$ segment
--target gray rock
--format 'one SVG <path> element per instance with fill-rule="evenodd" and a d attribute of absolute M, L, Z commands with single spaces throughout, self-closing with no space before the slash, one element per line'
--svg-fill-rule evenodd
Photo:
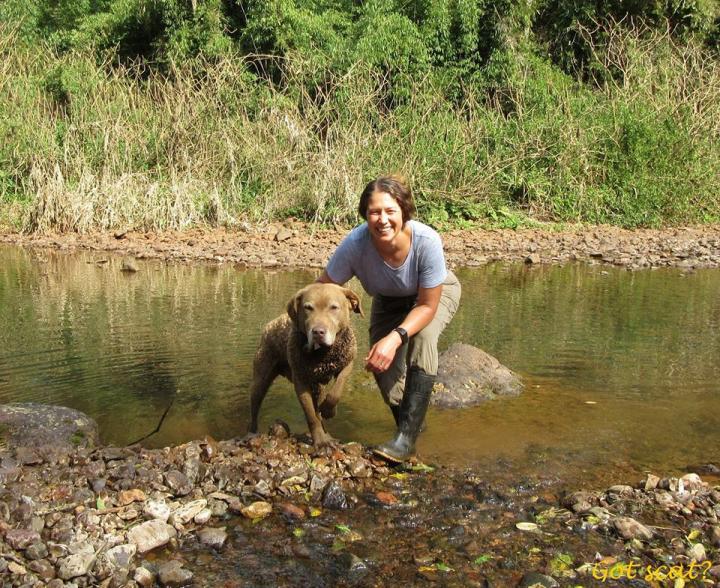
<path fill-rule="evenodd" d="M 720 547 L 720 526 L 717 525 L 712 528 L 711 535 L 711 541 L 712 545 L 716 547 Z"/>
<path fill-rule="evenodd" d="M 430 403 L 435 406 L 455 408 L 476 405 L 499 396 L 517 396 L 522 390 L 522 384 L 517 375 L 503 365 L 495 358 L 474 346 L 461 343 L 455 343 L 439 357 L 437 381 Z"/>
<path fill-rule="evenodd" d="M 135 582 L 144 588 L 149 588 L 155 584 L 155 574 L 146 568 L 141 566 L 136 568 L 134 572 L 133 578 Z"/>
<path fill-rule="evenodd" d="M 686 554 L 691 560 L 699 563 L 703 562 L 707 560 L 707 556 L 705 547 L 700 543 L 696 543 L 687 550 Z"/>
<path fill-rule="evenodd" d="M 145 504 L 143 511 L 144 515 L 149 518 L 159 520 L 165 522 L 170 518 L 171 510 L 164 499 L 149 499 Z"/>
<path fill-rule="evenodd" d="M 137 546 L 137 551 L 143 553 L 164 545 L 168 543 L 176 534 L 175 528 L 160 520 L 151 520 L 136 526 L 129 530 L 128 535 L 128 540 Z"/>
<path fill-rule="evenodd" d="M 138 266 L 136 261 L 134 257 L 130 256 L 127 256 L 123 258 L 121 266 L 121 271 L 126 272 L 134 273 L 138 271 Z"/>
<path fill-rule="evenodd" d="M 69 450 L 80 447 L 95 447 L 99 442 L 98 427 L 94 420 L 80 412 L 66 407 L 29 403 L 0 404 L 0 441 L 4 441 L 10 447 L 52 448 L 57 452 L 66 454 Z"/>
<path fill-rule="evenodd" d="M 281 242 L 291 238 L 293 236 L 293 232 L 289 229 L 285 227 L 281 227 L 274 236 L 274 240 L 277 242 Z"/>
<path fill-rule="evenodd" d="M 644 486 L 645 491 L 653 490 L 657 488 L 660 481 L 660 478 L 657 476 L 652 474 L 648 474 L 643 486 Z"/>
<path fill-rule="evenodd" d="M 192 572 L 183 568 L 181 563 L 175 560 L 161 564 L 158 575 L 161 585 L 169 587 L 180 587 L 189 585 L 191 583 L 193 576 Z"/>
<path fill-rule="evenodd" d="M 118 545 L 107 550 L 105 554 L 105 559 L 113 569 L 118 569 L 129 570 L 131 562 L 137 551 L 137 546 L 132 543 Z"/>
<path fill-rule="evenodd" d="M 652 538 L 653 533 L 649 528 L 630 517 L 619 517 L 613 520 L 613 526 L 620 536 L 625 539 L 639 539 L 648 540 Z"/>
<path fill-rule="evenodd" d="M 193 486 L 189 479 L 181 472 L 177 470 L 173 470 L 165 473 L 165 482 L 167 485 L 173 492 L 175 496 L 184 496 L 188 494 L 193 490 Z"/>
<path fill-rule="evenodd" d="M 338 483 L 334 481 L 330 481 L 324 488 L 322 496 L 322 503 L 325 508 L 337 510 L 341 510 L 349 508 L 348 500 L 344 492 Z"/>
<path fill-rule="evenodd" d="M 59 561 L 58 577 L 64 580 L 69 580 L 78 577 L 86 575 L 95 559 L 94 554 L 82 553 L 78 553 L 69 556 Z"/>
<path fill-rule="evenodd" d="M 10 529 L 5 536 L 5 541 L 14 549 L 19 550 L 23 550 L 35 543 L 40 542 L 40 535 L 35 531 L 28 529 Z"/>
<path fill-rule="evenodd" d="M 561 585 L 553 578 L 536 572 L 530 572 L 525 574 L 518 585 L 521 588 L 557 588 Z"/>
<path fill-rule="evenodd" d="M 27 559 L 32 560 L 40 560 L 46 558 L 48 555 L 48 551 L 47 547 L 44 543 L 40 542 L 36 542 L 29 546 L 25 551 L 25 555 Z"/>
<path fill-rule="evenodd" d="M 33 561 L 29 564 L 28 568 L 40 578 L 45 581 L 52 580 L 56 575 L 54 566 L 46 559 L 39 560 Z"/>
<path fill-rule="evenodd" d="M 219 549 L 223 547 L 228 537 L 224 527 L 217 528 L 209 527 L 201 529 L 198 533 L 198 539 L 202 545 L 216 549 Z"/>

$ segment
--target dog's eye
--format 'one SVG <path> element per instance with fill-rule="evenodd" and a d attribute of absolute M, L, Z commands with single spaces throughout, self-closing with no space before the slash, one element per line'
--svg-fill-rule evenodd
<path fill-rule="evenodd" d="M 309 311 L 313 310 L 313 305 L 309 303 L 305 303 L 304 305 L 304 309 Z"/>
<path fill-rule="evenodd" d="M 335 304 L 331 304 L 330 307 L 331 310 L 339 310 L 339 305 Z"/>

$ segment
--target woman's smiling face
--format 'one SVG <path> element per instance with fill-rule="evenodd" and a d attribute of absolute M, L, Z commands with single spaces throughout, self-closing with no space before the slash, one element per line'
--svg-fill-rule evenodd
<path fill-rule="evenodd" d="M 369 199 L 366 216 L 369 230 L 372 238 L 378 242 L 391 242 L 399 235 L 403 227 L 403 220 L 402 211 L 397 201 L 389 193 L 374 191 Z"/>

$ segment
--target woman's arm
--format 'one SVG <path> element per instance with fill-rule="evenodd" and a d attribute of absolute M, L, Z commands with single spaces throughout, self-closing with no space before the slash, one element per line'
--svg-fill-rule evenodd
<path fill-rule="evenodd" d="M 442 292 L 443 285 L 431 288 L 419 288 L 416 304 L 399 326 L 405 329 L 410 337 L 419 332 L 433 320 L 437 311 Z M 380 373 L 386 370 L 392 362 L 398 349 L 403 343 L 400 336 L 397 332 L 393 331 L 372 346 L 365 360 L 366 364 L 365 368 L 369 371 Z"/>

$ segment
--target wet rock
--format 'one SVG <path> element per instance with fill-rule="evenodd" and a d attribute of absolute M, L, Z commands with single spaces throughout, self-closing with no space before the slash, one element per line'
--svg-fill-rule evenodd
<path fill-rule="evenodd" d="M 702 489 L 707 486 L 702 480 L 699 475 L 694 473 L 690 473 L 685 475 L 680 478 L 684 486 L 685 490 L 690 491 L 697 491 Z"/>
<path fill-rule="evenodd" d="M 98 428 L 96 423 L 86 415 L 70 408 L 34 403 L 16 403 L 0 405 L 0 438 L 10 447 L 40 448 L 49 447 L 66 454 L 78 447 L 95 447 L 99 442 Z"/>
<path fill-rule="evenodd" d="M 132 528 L 128 533 L 128 540 L 136 545 L 138 552 L 143 553 L 164 545 L 168 543 L 176 534 L 175 528 L 160 520 L 152 520 L 141 524 Z"/>
<path fill-rule="evenodd" d="M 326 509 L 341 510 L 348 509 L 349 505 L 347 497 L 339 484 L 335 481 L 331 481 L 324 488 L 322 496 L 322 504 Z"/>
<path fill-rule="evenodd" d="M 282 515 L 289 519 L 305 519 L 305 513 L 303 509 L 293 504 L 287 503 L 282 503 L 279 507 Z"/>
<path fill-rule="evenodd" d="M 630 517 L 619 517 L 613 520 L 613 525 L 618 534 L 625 539 L 637 539 L 648 540 L 652 538 L 653 533 L 649 528 Z"/>
<path fill-rule="evenodd" d="M 367 574 L 369 570 L 368 566 L 363 559 L 354 554 L 349 552 L 345 552 L 340 556 L 341 564 L 345 571 L 350 574 L 351 578 L 355 581 L 361 577 Z"/>
<path fill-rule="evenodd" d="M 579 491 L 572 493 L 563 500 L 563 505 L 576 513 L 581 513 L 587 511 L 594 506 L 597 505 L 597 498 L 594 493 L 583 491 Z"/>
<path fill-rule="evenodd" d="M 269 515 L 272 511 L 272 506 L 269 502 L 257 501 L 241 509 L 241 514 L 247 518 L 252 519 L 263 518 Z"/>
<path fill-rule="evenodd" d="M 137 546 L 132 543 L 118 545 L 109 549 L 105 553 L 105 559 L 110 566 L 114 569 L 118 569 L 129 570 L 131 562 L 137 551 Z"/>
<path fill-rule="evenodd" d="M 14 561 L 10 561 L 7 565 L 7 571 L 11 574 L 19 576 L 23 576 L 27 573 L 27 569 L 22 565 Z"/>
<path fill-rule="evenodd" d="M 522 383 L 518 377 L 495 358 L 475 347 L 461 343 L 456 343 L 440 355 L 436 386 L 431 398 L 431 405 L 451 408 L 475 405 L 499 396 L 516 396 L 522 391 Z"/>
<path fill-rule="evenodd" d="M 144 588 L 149 588 L 155 584 L 155 574 L 151 571 L 145 567 L 139 566 L 134 570 L 133 578 L 136 583 Z"/>
<path fill-rule="evenodd" d="M 95 559 L 94 554 L 84 553 L 78 553 L 69 556 L 59 561 L 58 576 L 60 579 L 67 580 L 86 575 L 88 572 Z"/>
<path fill-rule="evenodd" d="M 212 511 L 208 508 L 203 508 L 200 512 L 193 517 L 193 522 L 200 525 L 204 525 L 211 519 L 212 515 Z"/>
<path fill-rule="evenodd" d="M 374 495 L 378 502 L 386 506 L 397 505 L 398 501 L 397 497 L 393 494 L 388 492 L 378 492 Z"/>
<path fill-rule="evenodd" d="M 550 576 L 545 575 L 535 572 L 529 572 L 524 575 L 518 585 L 519 588 L 558 588 L 560 585 L 555 579 Z"/>
<path fill-rule="evenodd" d="M 193 485 L 185 474 L 177 470 L 173 470 L 165 473 L 165 482 L 167 485 L 173 492 L 175 496 L 187 496 L 193 489 Z"/>
<path fill-rule="evenodd" d="M 228 537 L 225 527 L 214 528 L 212 527 L 205 527 L 198 532 L 198 539 L 202 545 L 215 549 L 219 549 L 223 547 Z"/>
<path fill-rule="evenodd" d="M 139 268 L 137 262 L 135 258 L 131 256 L 127 256 L 123 258 L 121 265 L 121 271 L 124 272 L 133 273 L 138 272 Z"/>
<path fill-rule="evenodd" d="M 5 536 L 5 540 L 10 547 L 17 550 L 22 550 L 27 548 L 31 545 L 40 541 L 40 536 L 38 532 L 28 529 L 10 529 Z"/>
<path fill-rule="evenodd" d="M 158 571 L 158 577 L 161 585 L 173 588 L 187 586 L 192 582 L 193 575 L 190 571 L 183 568 L 180 562 L 174 560 L 161 564 Z"/>

